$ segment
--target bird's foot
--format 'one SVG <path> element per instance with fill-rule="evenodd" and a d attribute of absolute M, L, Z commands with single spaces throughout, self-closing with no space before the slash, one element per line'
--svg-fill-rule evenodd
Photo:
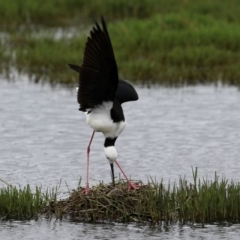
<path fill-rule="evenodd" d="M 89 189 L 85 188 L 82 192 L 82 194 L 87 195 L 90 193 L 90 189 L 88 188 Z"/>
<path fill-rule="evenodd" d="M 87 195 L 90 193 L 90 189 L 88 184 L 87 184 L 85 189 L 82 190 L 82 194 Z"/>
<path fill-rule="evenodd" d="M 129 188 L 128 189 L 129 192 L 132 188 L 132 190 L 136 190 L 140 188 L 141 187 L 129 181 L 128 184 Z"/>

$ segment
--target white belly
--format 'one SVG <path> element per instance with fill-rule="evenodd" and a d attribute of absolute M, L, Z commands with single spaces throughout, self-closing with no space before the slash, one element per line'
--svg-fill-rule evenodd
<path fill-rule="evenodd" d="M 114 123 L 110 115 L 110 111 L 112 107 L 112 102 L 106 102 L 91 110 L 91 112 L 86 114 L 86 120 L 89 125 L 97 132 L 101 132 L 104 134 L 105 138 L 108 137 L 118 137 L 120 134 L 124 129 L 126 125 L 126 122 L 122 121 L 117 123 Z"/>

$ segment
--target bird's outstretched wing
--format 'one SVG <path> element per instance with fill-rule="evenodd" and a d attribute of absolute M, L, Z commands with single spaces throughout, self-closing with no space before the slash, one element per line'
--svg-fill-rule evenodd
<path fill-rule="evenodd" d="M 133 86 L 129 83 L 123 80 L 121 80 L 119 79 L 117 90 L 115 95 L 115 99 L 117 99 L 120 104 L 124 103 L 125 102 L 134 101 L 138 100 L 138 95 L 136 91 Z M 70 67 L 72 69 L 79 73 L 81 68 L 80 66 L 73 64 L 68 64 Z"/>
<path fill-rule="evenodd" d="M 80 109 L 78 110 L 84 111 L 97 105 L 102 103 L 104 101 L 114 101 L 114 99 L 118 84 L 118 71 L 111 42 L 104 19 L 102 16 L 101 21 L 102 25 L 102 29 L 97 22 L 91 31 L 86 44 L 84 53 L 83 62 L 80 69 L 79 86 L 78 94 L 77 98 L 80 105 Z"/>

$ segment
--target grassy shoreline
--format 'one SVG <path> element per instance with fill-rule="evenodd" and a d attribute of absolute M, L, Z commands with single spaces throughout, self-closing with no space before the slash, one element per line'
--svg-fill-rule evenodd
<path fill-rule="evenodd" d="M 193 172 L 193 182 L 189 183 L 183 178 L 179 178 L 179 183 L 170 184 L 166 184 L 162 181 L 158 183 L 152 181 L 145 185 L 138 181 L 140 189 L 136 190 L 128 191 L 128 186 L 126 182 L 121 180 L 117 181 L 115 189 L 111 184 L 100 183 L 92 188 L 89 195 L 83 195 L 81 186 L 69 193 L 69 197 L 65 199 L 57 199 L 57 189 L 50 192 L 42 193 L 41 189 L 37 188 L 35 193 L 31 191 L 29 186 L 22 188 L 10 187 L 1 189 L 0 194 L 0 220 L 25 220 L 36 219 L 40 216 L 45 216 L 51 219 L 53 217 L 59 219 L 67 218 L 72 220 L 84 222 L 108 222 L 139 223 L 150 224 L 154 226 L 163 222 L 167 224 L 172 223 L 179 222 L 183 224 L 193 224 L 198 223 L 204 225 L 208 223 L 219 223 L 224 222 L 239 223 L 240 219 L 240 183 L 235 183 L 224 178 L 220 180 L 216 172 L 214 180 L 199 179 L 197 175 L 197 167 Z"/>
<path fill-rule="evenodd" d="M 86 22 L 90 23 L 101 15 L 103 15 L 110 20 L 118 20 L 126 18 L 132 18 L 145 19 L 157 14 L 166 15 L 174 13 L 191 13 L 192 15 L 199 14 L 205 16 L 211 15 L 216 19 L 224 19 L 230 22 L 240 22 L 239 10 L 240 8 L 238 0 L 231 0 L 231 2 L 224 0 L 219 5 L 219 1 L 213 0 L 197 0 L 193 1 L 185 0 L 171 0 L 167 1 L 163 0 L 137 0 L 133 1 L 125 0 L 116 0 L 118 1 L 105 0 L 104 3 L 100 0 L 54 0 L 50 1 L 44 0 L 37 0 L 33 1 L 29 0 L 17 1 L 12 0 L 8 1 L 0 0 L 1 27 L 19 26 L 23 24 L 31 24 L 35 25 L 40 24 L 46 26 L 72 26 L 72 24 L 79 24 L 79 22 Z"/>
<path fill-rule="evenodd" d="M 132 2 L 125 0 L 112 1 L 108 0 L 103 4 L 99 1 L 76 1 L 72 0 L 64 1 L 46 1 L 46 5 L 37 0 L 33 1 L 27 0 L 10 4 L 0 0 L 0 13 L 2 13 L 2 30 L 5 35 L 1 37 L 0 52 L 0 63 L 2 72 L 7 71 L 12 66 L 18 70 L 27 73 L 35 79 L 44 79 L 53 83 L 77 83 L 78 79 L 77 74 L 68 69 L 67 63 L 81 64 L 85 44 L 90 28 L 95 20 L 99 20 L 101 14 L 105 16 L 119 69 L 119 74 L 121 78 L 146 84 L 155 83 L 178 86 L 185 84 L 210 83 L 221 81 L 226 84 L 235 85 L 240 85 L 240 17 L 237 13 L 240 7 L 237 1 L 222 1 L 220 5 L 216 0 L 205 1 L 181 1 L 173 0 L 169 1 L 157 0 Z M 43 29 L 53 29 L 54 34 L 38 34 Z M 57 37 L 59 28 L 64 30 L 62 36 Z"/>

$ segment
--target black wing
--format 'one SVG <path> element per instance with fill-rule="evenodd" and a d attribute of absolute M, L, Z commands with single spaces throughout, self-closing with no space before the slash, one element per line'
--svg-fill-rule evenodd
<path fill-rule="evenodd" d="M 136 91 L 133 86 L 129 83 L 125 81 L 119 79 L 118 86 L 115 97 L 118 101 L 121 104 L 125 102 L 131 101 L 135 101 L 138 100 L 138 95 Z M 73 64 L 68 64 L 72 69 L 78 72 L 80 72 L 81 67 Z"/>
<path fill-rule="evenodd" d="M 102 30 L 98 23 L 96 23 L 91 32 L 88 38 L 84 52 L 83 63 L 80 69 L 79 87 L 78 94 L 78 102 L 80 105 L 80 110 L 84 111 L 89 108 L 93 108 L 95 105 L 100 104 L 104 101 L 114 101 L 114 99 L 118 84 L 118 72 L 113 50 L 112 46 L 105 22 L 102 16 L 101 20 L 102 26 Z"/>

